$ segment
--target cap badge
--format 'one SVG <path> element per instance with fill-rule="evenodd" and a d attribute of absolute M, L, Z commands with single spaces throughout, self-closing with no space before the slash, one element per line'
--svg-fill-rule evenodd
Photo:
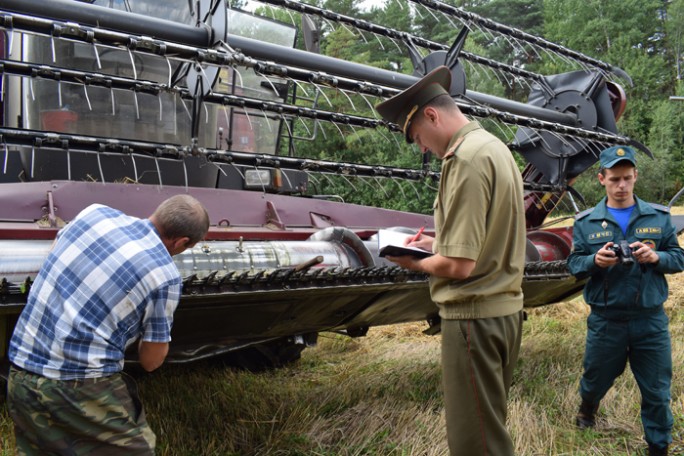
<path fill-rule="evenodd" d="M 616 153 L 617 156 L 623 156 L 625 155 L 625 151 L 621 148 L 617 150 Z"/>

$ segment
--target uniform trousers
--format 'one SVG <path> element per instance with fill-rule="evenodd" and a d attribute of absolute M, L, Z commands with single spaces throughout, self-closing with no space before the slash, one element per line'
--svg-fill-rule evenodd
<path fill-rule="evenodd" d="M 598 404 L 613 384 L 616 378 L 622 374 L 628 360 L 641 394 L 641 416 L 646 442 L 662 448 L 672 442 L 671 433 L 673 425 L 673 418 L 670 405 L 671 397 L 672 364 L 671 343 L 668 325 L 669 319 L 661 307 L 658 312 L 627 318 L 616 318 L 608 312 L 592 311 L 587 320 L 586 348 L 584 358 L 584 373 L 580 382 L 579 392 L 583 400 L 591 404 Z"/>
<path fill-rule="evenodd" d="M 451 456 L 506 456 L 514 454 L 514 446 L 506 425 L 508 395 L 521 343 L 523 315 L 521 311 L 508 316 L 469 320 L 442 320 L 442 363 L 448 445 Z"/>

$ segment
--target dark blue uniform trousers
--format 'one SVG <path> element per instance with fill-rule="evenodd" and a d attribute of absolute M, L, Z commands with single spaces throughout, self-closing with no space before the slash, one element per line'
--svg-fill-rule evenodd
<path fill-rule="evenodd" d="M 671 346 L 667 316 L 661 306 L 660 311 L 631 318 L 621 319 L 610 319 L 602 312 L 592 311 L 587 320 L 588 328 L 584 361 L 584 373 L 580 383 L 580 394 L 583 400 L 597 405 L 613 384 L 614 380 L 623 373 L 628 359 L 642 396 L 641 416 L 646 442 L 662 447 L 670 443 L 673 420 L 670 405 L 670 391 L 672 375 L 672 363 Z"/>

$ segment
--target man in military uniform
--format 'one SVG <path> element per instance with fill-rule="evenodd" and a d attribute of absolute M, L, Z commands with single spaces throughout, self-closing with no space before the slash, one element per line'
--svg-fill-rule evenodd
<path fill-rule="evenodd" d="M 667 455 L 673 421 L 670 405 L 670 389 L 672 373 L 671 345 L 667 317 L 662 306 L 669 293 L 665 274 L 684 270 L 684 252 L 679 246 L 667 207 L 647 203 L 634 196 L 633 189 L 638 176 L 634 149 L 617 145 L 601 152 L 598 180 L 605 187 L 606 197 L 595 207 L 578 215 L 574 225 L 573 251 L 568 260 L 569 271 L 578 278 L 589 278 L 584 290 L 585 301 L 592 307 L 588 318 L 584 370 L 579 390 L 582 401 L 575 423 L 582 429 L 594 427 L 600 401 L 624 369 L 628 360 L 642 396 L 641 414 L 649 455 Z"/>
<path fill-rule="evenodd" d="M 442 363 L 448 443 L 451 454 L 469 456 L 489 455 L 506 456 L 514 453 L 512 440 L 506 428 L 507 398 L 521 342 L 523 296 L 521 288 L 525 257 L 525 222 L 522 179 L 512 155 L 502 142 L 479 125 L 465 117 L 449 94 L 451 75 L 447 67 L 442 66 L 432 71 L 414 85 L 376 107 L 383 118 L 400 126 L 408 143 L 417 143 L 422 153 L 431 152 L 442 161 L 440 184 L 434 207 L 436 238 L 424 235 L 408 245 L 434 252 L 432 256 L 422 259 L 406 256 L 388 258 L 401 266 L 430 274 L 431 297 L 439 308 L 442 333 Z"/>

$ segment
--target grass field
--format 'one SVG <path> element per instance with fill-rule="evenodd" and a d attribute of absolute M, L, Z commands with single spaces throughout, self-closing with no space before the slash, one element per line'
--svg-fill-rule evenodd
<path fill-rule="evenodd" d="M 139 383 L 149 420 L 158 437 L 158 455 L 259 455 L 372 456 L 447 455 L 439 365 L 439 336 L 427 336 L 420 333 L 427 325 L 416 323 L 371 329 L 365 338 L 353 339 L 334 334 L 321 334 L 318 346 L 304 351 L 301 361 L 282 369 L 260 373 L 237 371 L 208 361 L 185 366 L 165 366 L 152 374 L 140 377 Z M 509 404 L 509 422 L 518 455 L 636 455 L 644 446 L 639 415 L 639 393 L 630 371 L 620 377 L 603 402 L 596 431 L 576 431 L 573 421 L 579 402 L 577 391 L 583 353 L 587 308 L 579 297 L 573 301 L 531 310 L 524 326 L 523 345 Z M 673 454 L 684 454 L 684 273 L 670 276 L 671 297 L 665 305 L 670 316 L 675 369 L 671 401 L 675 418 Z M 4 403 L 0 407 L 0 455 L 14 454 L 12 427 Z"/>

